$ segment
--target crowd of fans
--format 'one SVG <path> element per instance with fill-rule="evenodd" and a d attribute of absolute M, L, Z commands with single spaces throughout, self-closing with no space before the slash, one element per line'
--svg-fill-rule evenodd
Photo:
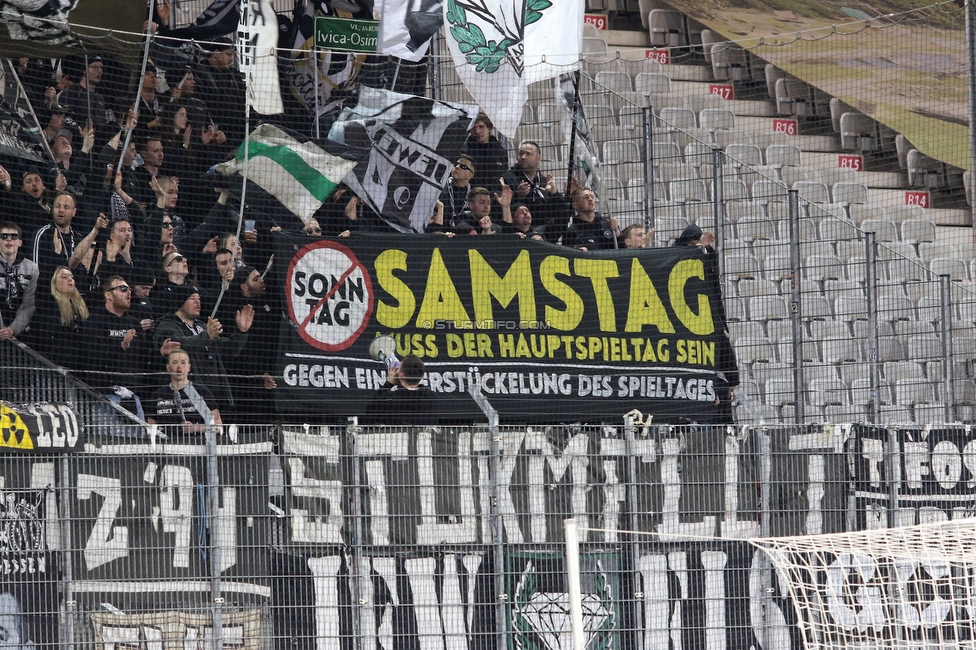
<path fill-rule="evenodd" d="M 63 61 L 57 82 L 49 62 L 23 58 L 19 69 L 53 159 L 47 163 L 7 160 L 0 170 L 0 338 L 18 338 L 142 418 L 191 426 L 201 421 L 257 421 L 272 417 L 276 383 L 266 342 L 276 340 L 281 308 L 265 288 L 264 276 L 272 264 L 272 234 L 284 230 L 312 236 L 347 236 L 356 231 L 386 229 L 383 221 L 367 214 L 358 198 L 342 184 L 329 196 L 313 219 L 304 223 L 255 186 L 247 185 L 246 206 L 240 207 L 240 184 L 214 173 L 214 165 L 232 156 L 245 135 L 243 82 L 235 67 L 234 49 L 229 41 L 214 43 L 199 64 L 163 75 L 150 61 L 141 83 L 127 93 L 102 87 L 106 62 L 93 55 L 72 66 Z M 542 173 L 539 144 L 522 141 L 514 166 L 483 113 L 475 121 L 425 231 L 447 236 L 494 235 L 535 239 L 588 250 L 649 246 L 652 234 L 635 224 L 620 232 L 617 221 L 600 216 L 593 191 L 573 184 L 560 190 L 552 175 Z M 239 242 L 236 235 L 242 211 L 247 225 Z"/>

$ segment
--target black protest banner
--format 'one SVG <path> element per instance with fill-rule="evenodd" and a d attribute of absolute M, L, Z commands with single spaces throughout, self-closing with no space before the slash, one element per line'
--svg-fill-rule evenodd
<path fill-rule="evenodd" d="M 472 238 L 412 237 L 373 234 L 335 241 L 280 237 L 276 258 L 289 261 L 281 281 L 288 317 L 282 328 L 277 373 L 284 378 L 276 397 L 282 412 L 365 415 L 376 392 L 386 380 L 383 364 L 368 358 L 369 343 L 380 334 L 396 338 L 398 355 L 415 354 L 426 364 L 426 384 L 448 414 L 481 418 L 467 394 L 472 384 L 479 387 L 504 420 L 618 420 L 633 408 L 654 414 L 654 422 L 715 421 L 720 417 L 725 372 L 734 370 L 734 356 L 726 336 L 714 255 L 694 247 L 592 253 L 509 237 Z"/>
<path fill-rule="evenodd" d="M 70 531 L 76 595 L 87 603 L 110 602 L 123 611 L 145 609 L 151 603 L 154 610 L 186 607 L 187 598 L 199 597 L 198 602 L 209 602 L 212 575 L 220 575 L 222 591 L 245 603 L 269 597 L 266 561 L 268 485 L 267 481 L 271 443 L 242 435 L 236 443 L 223 439 L 216 447 L 217 457 L 209 461 L 202 438 L 177 442 L 171 439 L 164 444 L 105 444 L 93 447 L 94 452 L 73 456 L 66 481 L 70 489 L 72 515 Z M 210 512 L 210 489 L 217 490 L 216 512 Z M 214 462 L 219 483 L 208 489 L 214 470 L 207 463 Z"/>
<path fill-rule="evenodd" d="M 70 406 L 62 404 L 37 404 L 14 407 L 0 401 L 0 452 L 5 453 L 42 452 L 48 453 L 79 450 L 85 445 L 77 413 Z"/>
<path fill-rule="evenodd" d="M 850 441 L 853 462 L 851 480 L 857 502 L 857 528 L 883 528 L 888 526 L 889 510 L 896 507 L 894 526 L 921 524 L 973 516 L 976 482 L 976 434 L 966 426 L 947 426 L 941 427 L 915 427 L 892 430 L 879 427 L 858 426 Z M 893 456 L 890 450 L 892 441 L 898 446 Z M 893 471 L 891 466 L 892 457 L 899 467 Z M 891 490 L 891 481 L 896 481 L 895 491 Z"/>

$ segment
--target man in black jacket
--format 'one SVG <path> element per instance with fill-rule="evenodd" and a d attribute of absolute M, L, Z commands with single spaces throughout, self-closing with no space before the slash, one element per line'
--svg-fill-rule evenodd
<path fill-rule="evenodd" d="M 216 406 L 224 416 L 225 421 L 235 407 L 224 359 L 233 357 L 241 353 L 247 340 L 247 334 L 253 322 L 253 307 L 248 303 L 235 313 L 236 331 L 226 334 L 222 323 L 216 318 L 201 319 L 200 295 L 193 285 L 185 284 L 174 288 L 174 294 L 178 295 L 176 302 L 181 305 L 176 311 L 159 319 L 155 329 L 155 345 L 163 357 L 167 356 L 171 350 L 164 352 L 168 343 L 176 342 L 194 358 L 194 375 L 212 391 L 217 401 Z"/>
<path fill-rule="evenodd" d="M 462 154 L 468 157 L 474 162 L 475 172 L 470 182 L 472 187 L 484 187 L 496 193 L 500 189 L 498 180 L 508 168 L 508 155 L 506 149 L 492 133 L 493 125 L 491 121 L 485 113 L 479 113 L 469 133 L 462 150 Z"/>
<path fill-rule="evenodd" d="M 543 175 L 539 168 L 542 158 L 539 146 L 536 142 L 526 140 L 519 145 L 518 160 L 502 177 L 503 183 L 513 189 L 515 201 L 525 204 L 532 213 L 536 226 L 544 228 L 546 240 L 555 243 L 568 226 L 569 210 L 564 197 L 558 190 L 552 174 Z"/>
<path fill-rule="evenodd" d="M 420 385 L 425 371 L 423 361 L 414 354 L 408 354 L 400 362 L 394 357 L 387 358 L 387 382 L 378 389 L 371 404 L 374 419 L 379 423 L 390 424 L 432 424 L 437 422 L 435 399 L 426 386 Z"/>
<path fill-rule="evenodd" d="M 616 218 L 606 219 L 597 213 L 595 196 L 591 189 L 579 188 L 572 194 L 572 205 L 574 212 L 572 220 L 563 238 L 563 244 L 587 251 L 617 248 L 617 238 L 620 234 Z"/>

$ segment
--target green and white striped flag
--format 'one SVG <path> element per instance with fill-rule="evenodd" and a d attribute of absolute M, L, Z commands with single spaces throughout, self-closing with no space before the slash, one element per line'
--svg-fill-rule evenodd
<path fill-rule="evenodd" d="M 337 185 L 356 164 L 362 152 L 338 143 L 327 141 L 322 144 L 331 151 L 327 151 L 314 141 L 292 131 L 268 124 L 262 124 L 251 133 L 247 147 L 246 177 L 275 197 L 289 210 L 307 222 L 314 214 Z M 245 146 L 243 142 L 238 149 L 236 158 L 217 166 L 217 171 L 224 174 L 245 174 Z"/>

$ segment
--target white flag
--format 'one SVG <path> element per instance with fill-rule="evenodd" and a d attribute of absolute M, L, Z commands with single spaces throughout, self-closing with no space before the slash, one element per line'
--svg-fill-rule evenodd
<path fill-rule="evenodd" d="M 357 164 L 358 155 L 341 144 L 326 142 L 322 144 L 334 149 L 335 155 L 326 151 L 311 140 L 269 124 L 263 124 L 253 131 L 248 139 L 247 150 L 246 177 L 276 198 L 289 210 L 307 222 L 346 174 Z M 217 166 L 217 171 L 224 174 L 245 173 L 245 144 L 238 147 L 237 158 Z"/>
<path fill-rule="evenodd" d="M 439 30 L 443 20 L 442 0 L 375 0 L 374 7 L 379 15 L 379 33 L 378 52 L 414 62 L 420 61 L 427 52 L 432 37 Z"/>
<path fill-rule="evenodd" d="M 239 67 L 245 78 L 248 106 L 260 114 L 269 115 L 279 114 L 284 112 L 280 89 L 277 60 L 278 24 L 272 3 L 268 0 L 242 0 L 240 22 L 238 28 L 238 41 Z"/>
<path fill-rule="evenodd" d="M 502 134 L 512 137 L 521 119 L 523 106 L 528 97 L 527 87 L 530 83 L 548 79 L 579 68 L 583 23 L 583 0 L 445 0 L 446 39 L 457 71 L 465 86 Z"/>

